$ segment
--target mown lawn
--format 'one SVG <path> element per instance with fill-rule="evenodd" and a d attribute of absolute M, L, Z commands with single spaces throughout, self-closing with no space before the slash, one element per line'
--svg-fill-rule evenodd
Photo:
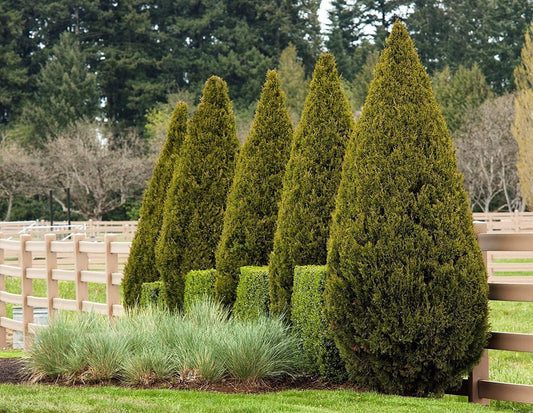
<path fill-rule="evenodd" d="M 84 388 L 70 388 L 36 385 L 0 385 L 0 411 L 5 412 L 171 412 L 321 412 L 367 412 L 371 413 L 382 412 L 470 412 L 513 411 L 502 407 L 489 409 L 485 407 L 466 403 L 464 398 L 447 396 L 441 399 L 426 399 L 379 395 L 374 393 L 358 393 L 350 391 L 289 391 L 258 395 L 210 393 L 193 391 L 155 390 L 138 390 L 112 387 Z"/>

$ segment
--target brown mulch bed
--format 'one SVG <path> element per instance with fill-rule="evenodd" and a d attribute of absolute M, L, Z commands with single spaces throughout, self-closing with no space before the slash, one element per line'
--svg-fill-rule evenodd
<path fill-rule="evenodd" d="M 342 389 L 359 390 L 349 383 L 339 384 L 326 382 L 315 377 L 307 376 L 293 377 L 295 378 L 286 377 L 279 379 L 270 379 L 253 382 L 242 382 L 231 379 L 226 379 L 216 383 L 209 383 L 203 380 L 197 378 L 193 378 L 186 380 L 175 379 L 163 382 L 158 382 L 144 386 L 138 386 L 135 388 L 150 389 L 200 390 L 211 392 L 256 394 L 274 392 L 289 390 L 338 390 Z M 25 381 L 23 369 L 25 364 L 24 359 L 16 358 L 0 358 L 0 383 L 10 383 L 14 384 L 21 383 Z M 40 383 L 75 387 L 98 386 L 107 385 L 126 386 L 117 381 L 112 381 L 97 383 L 79 383 L 71 384 L 59 381 L 50 380 Z"/>

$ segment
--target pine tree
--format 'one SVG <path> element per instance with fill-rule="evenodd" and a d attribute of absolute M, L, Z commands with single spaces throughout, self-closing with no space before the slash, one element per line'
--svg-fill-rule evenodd
<path fill-rule="evenodd" d="M 279 75 L 282 89 L 286 95 L 287 108 L 294 125 L 297 124 L 301 116 L 305 99 L 308 83 L 305 74 L 305 70 L 302 62 L 298 59 L 296 47 L 290 43 L 281 54 L 279 64 Z"/>
<path fill-rule="evenodd" d="M 124 303 L 126 307 L 132 307 L 137 305 L 140 297 L 142 284 L 157 281 L 160 277 L 155 264 L 155 248 L 163 220 L 163 206 L 166 195 L 186 132 L 188 113 L 188 106 L 183 102 L 178 102 L 172 114 L 168 130 L 167 139 L 161 151 L 143 199 L 137 231 L 133 239 L 128 261 L 124 269 L 123 287 L 124 291 Z"/>
<path fill-rule="evenodd" d="M 227 196 L 233 177 L 239 145 L 236 135 L 235 119 L 228 95 L 226 83 L 220 77 L 212 76 L 206 83 L 201 101 L 195 113 L 189 122 L 187 134 L 181 150 L 179 165 L 174 172 L 165 203 L 164 208 L 162 229 L 156 247 L 156 263 L 163 282 L 167 305 L 172 309 L 179 308 L 183 305 L 184 277 L 191 270 L 203 270 L 215 267 L 215 250 L 220 238 L 223 225 L 223 217 Z"/>
<path fill-rule="evenodd" d="M 515 138 L 518 144 L 518 159 L 517 166 L 520 184 L 520 190 L 526 204 L 530 210 L 533 210 L 533 116 L 532 118 L 533 105 L 533 23 L 525 34 L 525 42 L 521 54 L 521 63 L 515 70 L 514 76 L 517 89 L 517 96 L 515 100 L 515 119 L 512 131 Z"/>
<path fill-rule="evenodd" d="M 396 22 L 378 63 L 362 114 L 346 153 L 328 248 L 328 277 L 326 283 L 326 308 L 335 341 L 346 364 L 350 378 L 359 385 L 385 392 L 420 396 L 441 393 L 461 383 L 461 378 L 478 362 L 486 343 L 488 328 L 487 276 L 472 225 L 472 216 L 457 166 L 450 136 L 432 93 L 430 80 L 419 60 L 412 42 L 403 24 Z"/>
<path fill-rule="evenodd" d="M 253 122 L 251 131 L 240 153 L 236 168 L 234 180 L 229 194 L 221 240 L 216 251 L 216 266 L 218 273 L 215 288 L 217 296 L 225 305 L 232 305 L 234 301 L 240 267 L 245 265 L 262 266 L 267 265 L 272 246 L 279 201 L 281 196 L 281 184 L 289 154 L 293 131 L 285 103 L 285 96 L 281 89 L 279 77 L 276 71 L 268 71 L 266 80 Z"/>
<path fill-rule="evenodd" d="M 295 133 L 289 160 L 283 182 L 283 187 L 272 256 L 269 265 L 269 279 L 271 302 L 271 310 L 275 313 L 289 312 L 294 266 L 299 265 L 326 264 L 326 246 L 337 187 L 340 180 L 340 172 L 346 144 L 354 127 L 354 120 L 350 110 L 350 106 L 342 90 L 333 55 L 326 52 L 317 62 L 304 108 L 302 118 Z"/>

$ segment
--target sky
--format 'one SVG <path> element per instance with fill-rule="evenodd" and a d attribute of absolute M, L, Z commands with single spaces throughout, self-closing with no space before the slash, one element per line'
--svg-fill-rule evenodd
<path fill-rule="evenodd" d="M 327 27 L 326 26 L 328 22 L 328 16 L 327 12 L 330 7 L 331 3 L 331 0 L 322 0 L 320 8 L 318 12 L 318 16 L 322 31 L 324 32 Z"/>

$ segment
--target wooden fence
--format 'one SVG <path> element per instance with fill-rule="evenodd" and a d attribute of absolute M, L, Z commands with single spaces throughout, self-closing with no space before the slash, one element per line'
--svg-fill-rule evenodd
<path fill-rule="evenodd" d="M 58 310 L 93 311 L 113 317 L 124 313 L 120 303 L 119 288 L 122 278 L 121 267 L 126 260 L 130 247 L 130 242 L 117 242 L 115 235 L 106 235 L 104 241 L 96 241 L 83 235 L 75 235 L 69 240 L 56 240 L 56 234 L 46 234 L 43 240 L 35 240 L 29 235 L 23 235 L 17 240 L 3 239 L 0 233 L 0 348 L 6 346 L 6 329 L 22 331 L 25 348 L 30 344 L 31 336 L 38 327 L 33 322 L 33 307 L 46 307 L 51 316 Z M 533 233 L 517 233 L 487 232 L 487 224 L 476 224 L 478 238 L 489 273 L 489 299 L 494 300 L 533 302 L 533 276 L 513 277 L 494 276 L 494 269 L 501 268 L 497 257 L 514 257 L 518 254 L 532 253 L 533 249 Z M 481 361 L 457 394 L 468 395 L 469 401 L 486 404 L 492 399 L 529 403 L 533 403 L 533 386 L 489 381 L 488 349 L 499 350 L 533 352 L 533 334 L 524 334 L 493 332 Z M 106 284 L 106 303 L 89 302 L 88 282 Z M 58 281 L 75 282 L 76 299 L 59 298 Z M 6 317 L 6 303 L 21 305 L 23 310 L 23 321 L 17 321 Z M 21 278 L 22 294 L 14 294 L 6 292 L 5 277 Z M 32 282 L 35 278 L 47 281 L 47 297 L 34 297 Z M 13 261 L 4 261 L 9 252 L 18 256 L 16 267 Z M 533 271 L 533 262 L 526 270 Z"/>
<path fill-rule="evenodd" d="M 56 240 L 56 234 L 46 234 L 43 240 L 34 240 L 31 235 L 23 234 L 16 240 L 4 239 L 0 233 L 0 348 L 6 347 L 7 330 L 21 331 L 23 335 L 24 347 L 28 347 L 33 333 L 39 327 L 33 323 L 34 307 L 46 307 L 51 317 L 57 310 L 92 311 L 113 317 L 123 314 L 123 308 L 120 304 L 120 295 L 119 290 L 122 278 L 121 266 L 126 261 L 130 247 L 130 242 L 116 242 L 116 235 L 107 234 L 102 242 L 93 240 L 82 234 L 75 235 L 69 240 Z M 99 303 L 89 301 L 89 283 L 106 284 L 106 303 Z M 59 281 L 67 281 L 75 283 L 75 299 L 68 299 L 59 297 Z M 17 321 L 6 317 L 6 303 L 22 306 L 22 321 Z M 13 277 L 21 279 L 21 294 L 7 293 L 6 288 L 6 277 Z M 37 297 L 33 295 L 33 280 L 46 280 L 47 297 Z M 6 260 L 7 253 L 18 254 L 17 262 Z"/>
<path fill-rule="evenodd" d="M 65 221 L 54 222 L 52 227 L 48 221 L 35 221 L 26 221 L 0 222 L 0 230 L 6 238 L 17 238 L 23 234 L 28 234 L 41 239 L 44 235 L 52 232 L 58 235 L 63 236 L 75 233 L 83 233 L 88 237 L 98 239 L 102 239 L 107 234 L 118 234 L 122 240 L 131 241 L 137 229 L 138 221 L 73 221 L 69 224 Z"/>
<path fill-rule="evenodd" d="M 490 232 L 496 231 L 509 232 L 522 232 L 533 231 L 533 212 L 522 212 L 514 211 L 516 212 L 480 213 L 473 213 L 474 221 L 483 222 L 487 224 L 487 231 Z"/>

